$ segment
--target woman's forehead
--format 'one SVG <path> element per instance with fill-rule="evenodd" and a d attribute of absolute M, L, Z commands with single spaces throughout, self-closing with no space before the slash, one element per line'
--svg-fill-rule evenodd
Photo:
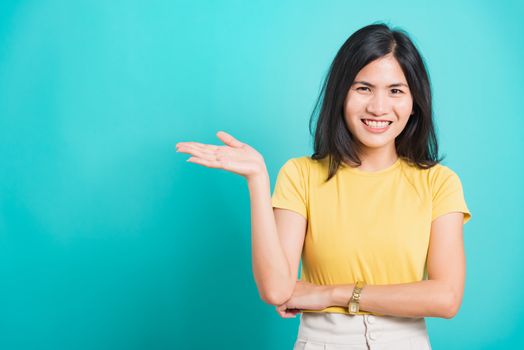
<path fill-rule="evenodd" d="M 369 84 L 364 85 L 390 87 L 391 85 L 404 84 L 407 86 L 407 82 L 401 66 L 395 58 L 391 56 L 385 56 L 369 63 L 360 70 L 355 78 L 355 81 L 363 81 Z"/>

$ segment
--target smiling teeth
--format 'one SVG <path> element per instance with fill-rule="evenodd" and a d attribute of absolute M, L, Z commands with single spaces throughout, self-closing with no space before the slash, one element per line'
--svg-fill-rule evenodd
<path fill-rule="evenodd" d="M 373 128 L 383 128 L 389 125 L 389 122 L 378 122 L 374 121 L 364 120 L 365 124 Z"/>

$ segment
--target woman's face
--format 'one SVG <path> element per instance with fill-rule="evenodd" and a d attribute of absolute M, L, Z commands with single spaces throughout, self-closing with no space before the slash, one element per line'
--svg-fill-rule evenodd
<path fill-rule="evenodd" d="M 360 70 L 348 92 L 345 102 L 344 109 L 345 120 L 349 130 L 363 146 L 364 152 L 371 149 L 395 147 L 394 140 L 401 133 L 408 121 L 413 109 L 413 99 L 403 72 L 397 60 L 390 54 L 371 62 Z M 369 125 L 365 125 L 366 120 Z M 378 121 L 388 121 L 386 123 Z"/>

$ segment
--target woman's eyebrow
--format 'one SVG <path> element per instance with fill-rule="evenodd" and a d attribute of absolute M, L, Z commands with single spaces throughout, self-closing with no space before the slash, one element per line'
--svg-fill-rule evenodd
<path fill-rule="evenodd" d="M 362 84 L 371 87 L 375 87 L 374 85 L 368 82 L 364 81 L 356 81 L 351 85 L 358 84 Z M 404 83 L 395 83 L 388 86 L 389 87 L 403 86 L 408 87 L 408 85 Z"/>

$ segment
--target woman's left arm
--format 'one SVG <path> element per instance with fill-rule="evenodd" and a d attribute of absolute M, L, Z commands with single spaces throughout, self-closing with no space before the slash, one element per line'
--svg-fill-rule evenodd
<path fill-rule="evenodd" d="M 360 299 L 360 310 L 379 314 L 406 317 L 433 317 L 452 318 L 457 314 L 462 301 L 465 279 L 465 258 L 463 238 L 463 212 L 452 212 L 439 217 L 432 221 L 430 240 L 427 260 L 428 280 L 410 283 L 385 285 L 367 285 L 363 288 Z M 331 306 L 338 306 L 347 307 L 354 285 L 350 284 L 326 286 L 317 286 L 307 283 L 297 285 L 297 293 L 284 304 L 278 307 L 282 309 L 289 308 L 306 309 L 312 306 L 319 308 Z"/>
<path fill-rule="evenodd" d="M 463 238 L 463 212 L 453 212 L 438 217 L 432 222 L 430 240 L 427 260 L 428 280 L 412 283 L 388 285 L 366 285 L 362 291 L 360 302 L 360 309 L 364 311 L 375 312 L 380 314 L 410 317 L 434 317 L 451 318 L 456 315 L 461 305 L 465 281 L 465 256 Z M 346 306 L 352 293 L 353 287 L 351 284 L 350 288 L 343 286 L 332 286 L 332 302 L 336 305 Z"/>

